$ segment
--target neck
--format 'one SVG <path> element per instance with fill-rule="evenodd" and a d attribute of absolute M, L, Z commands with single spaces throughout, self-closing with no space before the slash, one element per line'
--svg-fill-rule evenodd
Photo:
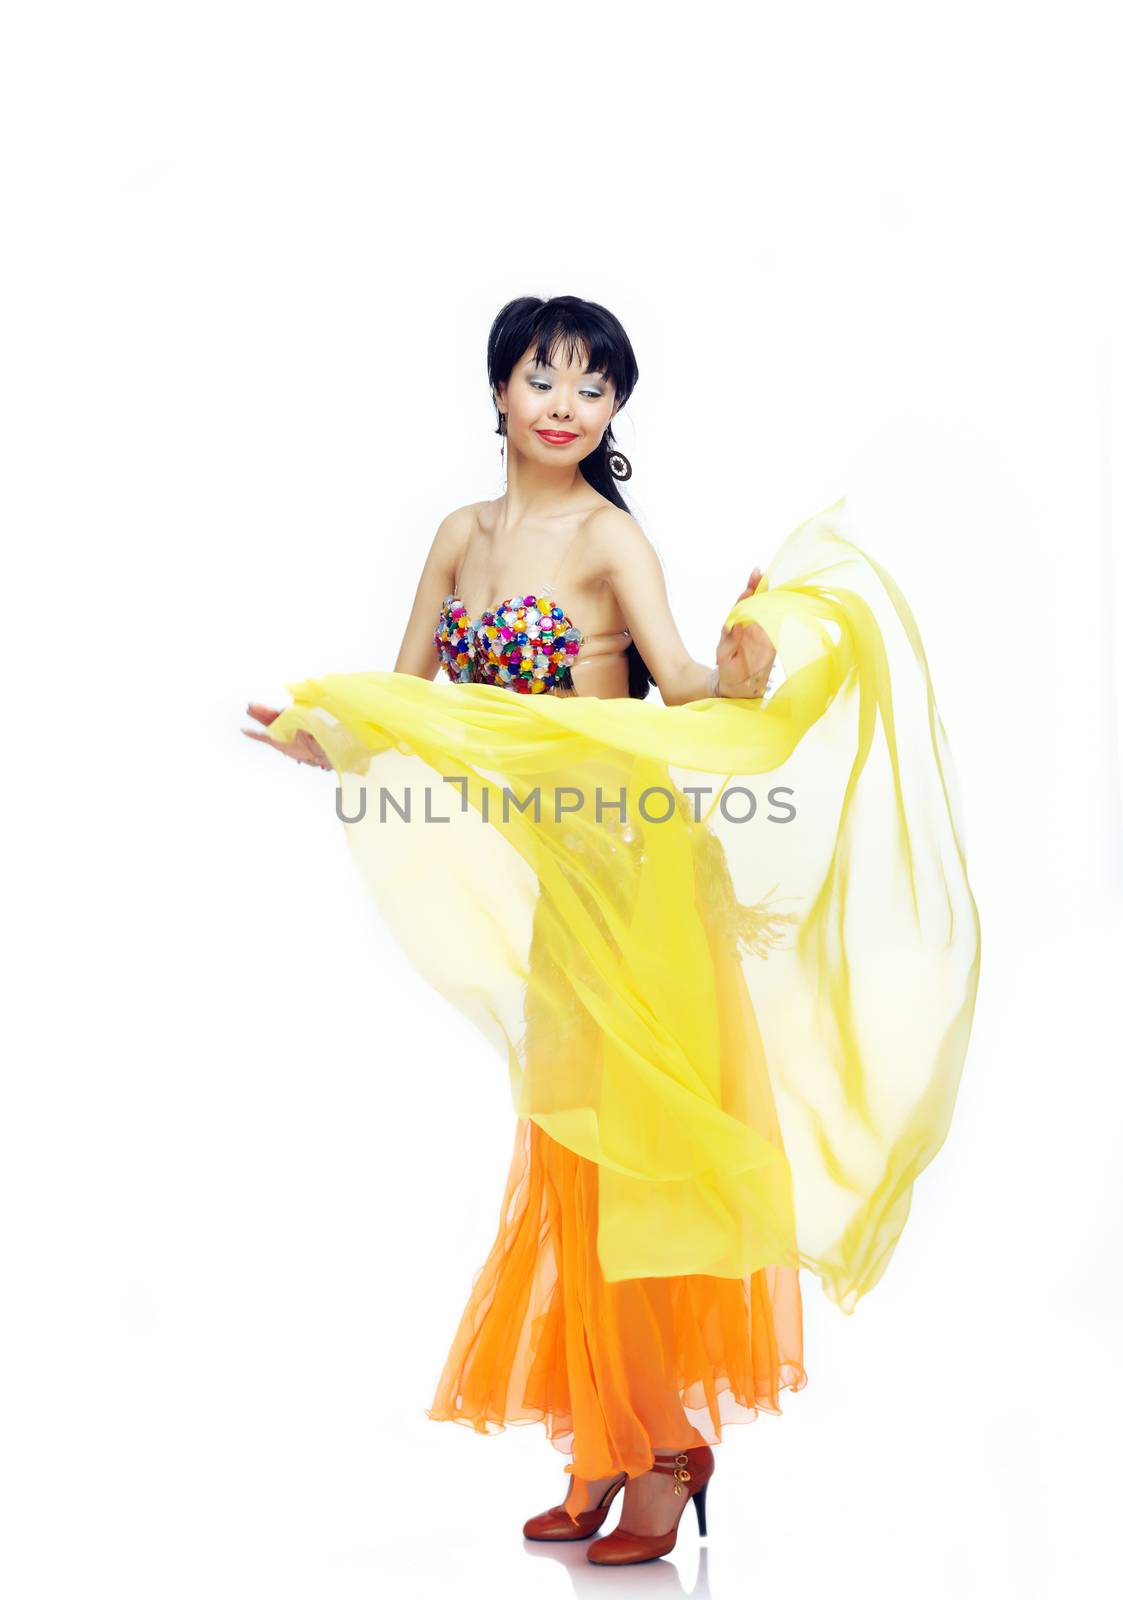
<path fill-rule="evenodd" d="M 532 460 L 507 442 L 507 489 L 499 504 L 498 526 L 502 530 L 529 517 L 547 517 L 561 515 L 572 509 L 574 504 L 591 495 L 589 487 L 578 465 L 554 467 Z"/>

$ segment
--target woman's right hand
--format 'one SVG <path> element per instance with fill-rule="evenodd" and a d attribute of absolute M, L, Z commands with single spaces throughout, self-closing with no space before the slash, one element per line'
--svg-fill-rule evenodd
<path fill-rule="evenodd" d="M 285 743 L 275 739 L 266 733 L 243 728 L 242 732 L 248 737 L 264 742 L 301 764 L 315 765 L 331 770 L 331 763 L 326 753 L 312 735 L 303 729 L 298 731 L 292 742 Z M 257 703 L 249 703 L 247 710 L 250 716 L 267 727 L 280 715 L 279 711 Z"/>

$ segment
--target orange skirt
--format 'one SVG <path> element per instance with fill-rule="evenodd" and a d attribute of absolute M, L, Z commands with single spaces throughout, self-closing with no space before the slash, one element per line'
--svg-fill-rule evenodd
<path fill-rule="evenodd" d="M 482 1433 L 500 1432 L 509 1424 L 543 1422 L 552 1445 L 573 1457 L 565 1472 L 583 1479 L 649 1471 L 655 1452 L 720 1441 L 725 1423 L 755 1420 L 760 1409 L 780 1415 L 779 1391 L 804 1388 L 801 1292 L 797 1267 L 760 1268 L 745 1280 L 696 1275 L 605 1282 L 596 1256 L 598 1167 L 555 1141 L 529 1119 L 519 1118 L 497 1236 L 473 1286 L 427 1415 L 431 1420 L 461 1422 Z"/>

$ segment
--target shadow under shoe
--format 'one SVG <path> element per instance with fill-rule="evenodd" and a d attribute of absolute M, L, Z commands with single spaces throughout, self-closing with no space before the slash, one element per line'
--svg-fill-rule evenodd
<path fill-rule="evenodd" d="M 563 1503 L 529 1518 L 523 1526 L 524 1538 L 540 1540 L 581 1540 L 589 1537 L 601 1527 L 616 1495 L 627 1481 L 628 1473 L 623 1473 L 605 1491 L 595 1506 L 575 1514 L 570 1512 Z"/>
<path fill-rule="evenodd" d="M 706 1508 L 705 1504 L 707 1488 L 715 1466 L 713 1453 L 709 1446 L 691 1447 L 671 1455 L 655 1454 L 652 1471 L 672 1475 L 675 1479 L 675 1496 L 682 1496 L 672 1526 L 664 1533 L 650 1535 L 631 1533 L 618 1527 L 612 1533 L 594 1542 L 586 1553 L 587 1560 L 595 1564 L 614 1565 L 631 1564 L 655 1559 L 672 1551 L 676 1543 L 679 1523 L 686 1504 L 692 1500 L 696 1511 L 700 1537 L 707 1535 Z"/>

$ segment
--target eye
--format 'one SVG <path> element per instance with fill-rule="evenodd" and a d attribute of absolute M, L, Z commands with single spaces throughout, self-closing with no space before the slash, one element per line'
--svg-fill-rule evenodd
<path fill-rule="evenodd" d="M 537 389 L 548 389 L 550 386 L 546 381 L 531 379 L 530 382 L 531 386 Z M 579 392 L 591 399 L 597 399 L 601 398 L 601 391 L 583 390 Z"/>

